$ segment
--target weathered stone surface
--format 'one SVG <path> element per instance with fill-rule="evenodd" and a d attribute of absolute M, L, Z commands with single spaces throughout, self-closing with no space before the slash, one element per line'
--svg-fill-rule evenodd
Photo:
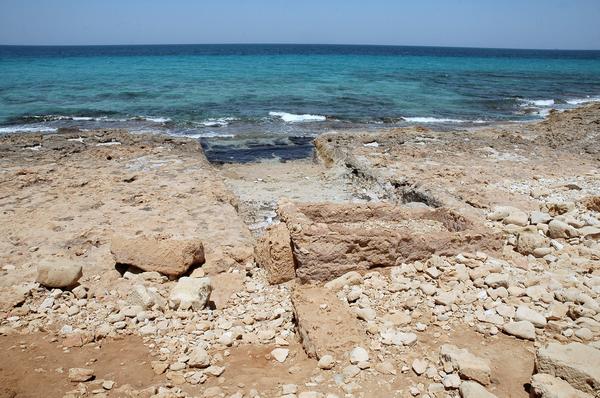
<path fill-rule="evenodd" d="M 498 252 L 502 245 L 500 234 L 477 225 L 451 210 L 443 208 L 431 209 L 401 207 L 385 203 L 357 204 L 297 204 L 285 201 L 279 204 L 278 213 L 287 226 L 293 243 L 293 251 L 296 262 L 296 275 L 303 281 L 327 281 L 353 270 L 366 270 L 373 267 L 394 266 L 401 262 L 406 262 L 428 258 L 433 254 L 444 255 L 455 255 L 461 252 L 483 250 L 489 253 Z"/>
<path fill-rule="evenodd" d="M 518 235 L 517 245 L 516 248 L 518 252 L 524 255 L 534 254 L 537 249 L 541 248 L 545 248 L 549 246 L 549 239 L 539 233 L 536 227 L 527 227 L 522 230 Z"/>
<path fill-rule="evenodd" d="M 536 368 L 539 373 L 546 373 L 565 380 L 577 389 L 590 394 L 596 394 L 600 389 L 600 350 L 584 344 L 574 342 L 566 345 L 562 345 L 558 343 L 550 343 L 548 346 L 538 349 L 536 359 Z"/>
<path fill-rule="evenodd" d="M 574 388 L 567 382 L 561 379 L 548 374 L 539 373 L 532 376 L 531 386 L 533 394 L 532 395 L 537 398 L 592 398 L 592 396 Z"/>
<path fill-rule="evenodd" d="M 461 384 L 459 390 L 462 398 L 497 398 L 497 396 L 493 394 L 488 391 L 482 386 L 479 383 L 471 381 L 466 381 Z"/>
<path fill-rule="evenodd" d="M 292 294 L 292 301 L 299 334 L 304 348 L 309 357 L 320 358 L 327 354 L 337 357 L 341 357 L 352 348 L 358 346 L 365 346 L 366 336 L 358 320 L 351 312 L 349 307 L 339 300 L 333 291 L 322 287 L 305 285 L 296 287 Z"/>
<path fill-rule="evenodd" d="M 201 278 L 181 277 L 169 295 L 169 305 L 173 308 L 187 309 L 192 308 L 198 310 L 203 309 L 208 301 L 212 289 L 210 278 Z"/>
<path fill-rule="evenodd" d="M 65 259 L 55 258 L 40 261 L 37 269 L 38 271 L 36 281 L 42 285 L 49 288 L 69 288 L 75 286 L 82 275 L 82 266 Z"/>
<path fill-rule="evenodd" d="M 531 340 L 535 340 L 536 335 L 534 326 L 531 322 L 527 321 L 518 321 L 516 322 L 510 322 L 504 325 L 503 329 L 505 333 L 517 337 L 524 339 Z"/>
<path fill-rule="evenodd" d="M 291 245 L 291 240 L 290 235 L 285 223 L 281 223 L 272 225 L 266 229 L 265 233 L 257 241 L 255 248 L 255 259 L 260 266 L 265 269 L 269 283 L 276 284 L 286 282 L 295 278 L 295 273 L 294 260 Z"/>
<path fill-rule="evenodd" d="M 490 384 L 490 380 L 491 370 L 488 361 L 474 355 L 466 349 L 461 349 L 453 345 L 447 344 L 443 344 L 440 350 L 441 359 L 444 362 L 450 363 L 454 369 L 458 370 L 461 378 L 476 381 L 484 385 Z"/>
<path fill-rule="evenodd" d="M 186 273 L 191 267 L 201 265 L 204 261 L 204 249 L 201 241 L 197 240 L 165 240 L 149 238 L 134 238 L 130 239 L 118 236 L 115 236 L 111 241 L 111 252 L 116 263 L 118 264 L 129 265 L 147 271 L 155 271 L 168 276 L 179 276 Z"/>

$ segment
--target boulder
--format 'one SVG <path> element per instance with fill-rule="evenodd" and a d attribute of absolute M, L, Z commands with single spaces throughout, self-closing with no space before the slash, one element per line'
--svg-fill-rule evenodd
<path fill-rule="evenodd" d="M 181 277 L 169 295 L 169 306 L 172 308 L 201 310 L 205 307 L 209 299 L 212 289 L 209 277 L 201 278 Z"/>
<path fill-rule="evenodd" d="M 561 379 L 548 374 L 539 373 L 532 376 L 531 387 L 532 396 L 538 398 L 592 398 L 592 396 L 574 388 L 567 382 Z"/>
<path fill-rule="evenodd" d="M 132 287 L 129 291 L 127 297 L 127 301 L 130 305 L 142 307 L 143 309 L 147 309 L 151 308 L 154 304 L 154 299 L 152 295 L 146 288 L 144 285 L 137 284 Z"/>
<path fill-rule="evenodd" d="M 341 357 L 356 346 L 366 346 L 366 334 L 362 328 L 360 322 L 353 314 L 347 304 L 339 300 L 333 291 L 319 286 L 301 285 L 295 287 L 292 294 L 292 302 L 299 335 L 304 349 L 309 357 L 319 359 L 328 354 L 334 357 Z"/>
<path fill-rule="evenodd" d="M 565 380 L 578 390 L 591 394 L 596 394 L 600 389 L 600 350 L 588 345 L 575 342 L 566 345 L 562 345 L 558 343 L 551 343 L 545 347 L 538 349 L 536 357 L 536 370 L 540 373 L 546 373 Z"/>
<path fill-rule="evenodd" d="M 548 238 L 541 235 L 535 227 L 527 227 L 522 230 L 518 235 L 516 250 L 520 253 L 524 255 L 534 254 L 536 251 L 536 249 L 545 248 L 549 247 L 550 242 Z"/>
<path fill-rule="evenodd" d="M 577 237 L 579 234 L 577 230 L 572 226 L 562 221 L 554 219 L 548 224 L 548 236 L 551 238 L 568 238 Z"/>
<path fill-rule="evenodd" d="M 296 275 L 289 231 L 284 223 L 280 223 L 272 225 L 266 229 L 265 233 L 257 241 L 255 248 L 255 259 L 260 266 L 265 269 L 269 283 L 274 284 L 282 283 L 294 279 Z"/>
<path fill-rule="evenodd" d="M 193 368 L 207 368 L 210 364 L 210 357 L 208 353 L 204 348 L 200 347 L 196 347 L 192 349 L 189 355 L 188 365 Z"/>
<path fill-rule="evenodd" d="M 477 383 L 472 381 L 466 381 L 461 384 L 459 390 L 462 398 L 497 398 L 496 396 L 485 389 L 484 387 Z"/>
<path fill-rule="evenodd" d="M 526 306 L 522 305 L 517 308 L 515 319 L 518 321 L 528 321 L 532 323 L 536 327 L 542 328 L 546 326 L 547 322 L 545 316 L 534 310 Z"/>
<path fill-rule="evenodd" d="M 447 344 L 443 344 L 440 350 L 440 354 L 442 362 L 451 364 L 454 369 L 458 370 L 459 375 L 464 379 L 477 381 L 481 384 L 486 385 L 490 384 L 491 369 L 488 361 L 474 355 L 466 349 L 461 349 L 453 345 Z"/>
<path fill-rule="evenodd" d="M 45 260 L 38 264 L 37 272 L 38 270 L 36 281 L 47 288 L 58 288 L 62 289 L 69 288 L 76 286 L 82 275 L 82 266 L 64 259 L 54 258 Z"/>
<path fill-rule="evenodd" d="M 536 336 L 535 329 L 534 325 L 528 321 L 519 321 L 515 322 L 510 322 L 504 325 L 503 330 L 505 333 L 513 336 L 528 340 L 535 340 Z"/>
<path fill-rule="evenodd" d="M 197 266 L 203 264 L 205 259 L 204 254 L 204 249 L 201 241 L 197 240 L 166 240 L 151 238 L 127 238 L 116 236 L 111 241 L 111 252 L 116 263 L 119 264 L 133 266 L 145 271 L 155 271 L 165 275 L 174 277 L 183 275 L 193 266 Z"/>
<path fill-rule="evenodd" d="M 537 211 L 533 211 L 530 216 L 530 223 L 533 225 L 541 224 L 545 224 L 549 223 L 552 219 L 552 218 L 548 213 Z"/>

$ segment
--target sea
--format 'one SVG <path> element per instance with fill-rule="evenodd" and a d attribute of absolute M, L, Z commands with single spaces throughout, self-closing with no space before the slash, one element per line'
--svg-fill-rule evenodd
<path fill-rule="evenodd" d="M 422 125 L 450 132 L 474 126 L 536 120 L 545 117 L 551 109 L 569 109 L 588 102 L 600 101 L 600 51 L 528 50 L 395 46 L 333 45 L 230 45 L 43 46 L 0 46 L 0 135 L 24 131 L 51 134 L 61 128 L 125 128 L 133 132 L 154 132 L 199 139 L 213 162 L 243 162 L 269 158 L 286 160 L 309 156 L 313 137 L 327 131 L 369 131 L 384 128 Z"/>

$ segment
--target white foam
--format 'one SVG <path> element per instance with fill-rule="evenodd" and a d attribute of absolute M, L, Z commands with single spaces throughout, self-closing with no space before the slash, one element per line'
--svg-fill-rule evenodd
<path fill-rule="evenodd" d="M 236 136 L 232 134 L 213 132 L 215 131 L 207 131 L 209 132 L 199 133 L 188 134 L 176 135 L 178 136 L 182 136 L 192 138 L 213 138 L 217 137 L 226 138 L 232 138 Z"/>
<path fill-rule="evenodd" d="M 141 118 L 147 121 L 158 123 L 165 123 L 171 121 L 171 119 L 167 117 L 163 117 L 145 116 L 141 116 Z"/>
<path fill-rule="evenodd" d="M 18 125 L 16 126 L 4 127 L 0 128 L 0 134 L 4 133 L 25 132 L 56 132 L 57 128 L 42 126 L 35 127 Z"/>
<path fill-rule="evenodd" d="M 281 118 L 285 122 L 289 123 L 312 122 L 325 121 L 326 117 L 321 115 L 301 114 L 295 114 L 283 112 L 269 112 L 269 115 L 272 116 Z"/>
<path fill-rule="evenodd" d="M 200 125 L 207 127 L 222 127 L 226 126 L 230 123 L 229 122 L 237 120 L 236 118 L 230 117 L 225 117 L 221 118 L 210 118 L 203 121 L 199 122 Z"/>
<path fill-rule="evenodd" d="M 555 104 L 555 102 L 553 99 L 547 100 L 540 100 L 522 99 L 524 100 L 520 100 L 525 104 L 530 106 L 543 107 L 549 107 Z"/>
<path fill-rule="evenodd" d="M 466 123 L 469 122 L 465 120 L 446 118 L 422 117 L 421 117 L 404 117 L 403 119 L 408 122 L 417 123 Z"/>
<path fill-rule="evenodd" d="M 587 103 L 596 102 L 600 102 L 600 97 L 587 97 L 585 98 L 577 98 L 571 99 L 566 101 L 567 104 L 574 105 L 579 105 Z"/>
<path fill-rule="evenodd" d="M 121 145 L 121 142 L 115 141 L 111 141 L 109 142 L 105 142 L 96 144 L 96 146 L 108 146 Z"/>

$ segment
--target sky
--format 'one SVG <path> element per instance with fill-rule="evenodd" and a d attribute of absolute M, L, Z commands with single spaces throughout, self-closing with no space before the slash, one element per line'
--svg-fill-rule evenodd
<path fill-rule="evenodd" d="M 249 43 L 363 44 L 555 49 L 600 49 L 600 0 L 319 0 L 79 0 L 0 0 L 0 44 L 25 45 L 150 44 Z"/>

